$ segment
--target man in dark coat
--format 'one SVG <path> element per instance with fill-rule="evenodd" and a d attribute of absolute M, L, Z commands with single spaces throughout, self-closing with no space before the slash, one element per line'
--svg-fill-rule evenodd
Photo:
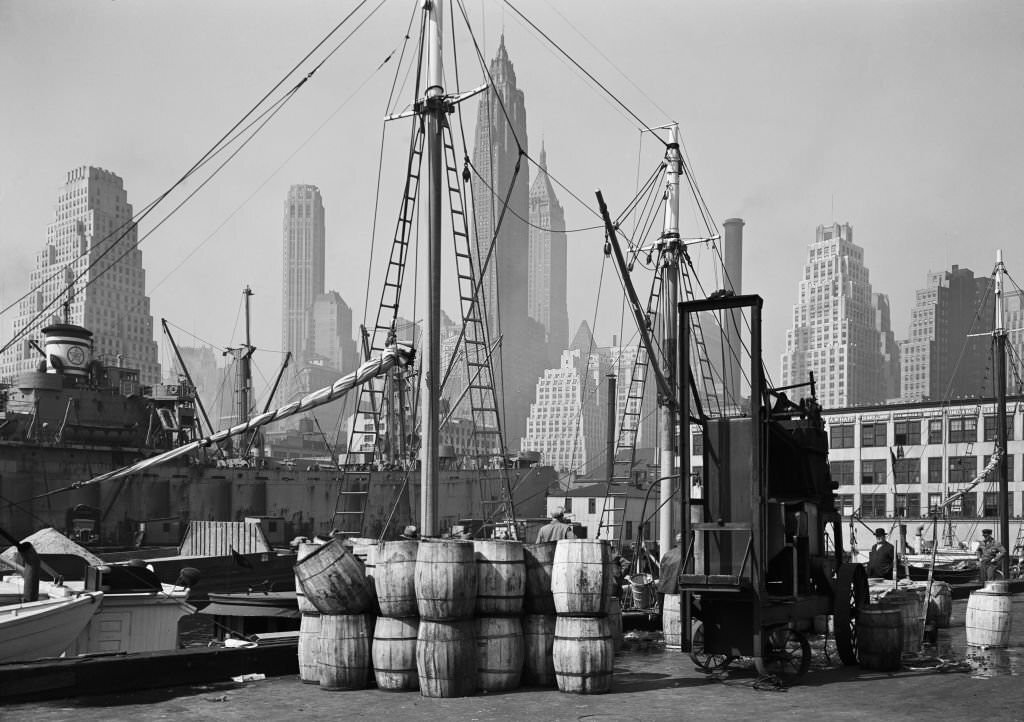
<path fill-rule="evenodd" d="M 867 571 L 868 577 L 892 578 L 895 561 L 895 551 L 893 545 L 886 541 L 886 531 L 882 528 L 877 528 L 875 532 L 876 542 L 870 549 Z"/>
<path fill-rule="evenodd" d="M 538 532 L 536 543 L 544 543 L 555 542 L 559 540 L 573 537 L 572 526 L 565 520 L 563 507 L 558 507 L 551 513 L 549 523 L 541 528 Z"/>

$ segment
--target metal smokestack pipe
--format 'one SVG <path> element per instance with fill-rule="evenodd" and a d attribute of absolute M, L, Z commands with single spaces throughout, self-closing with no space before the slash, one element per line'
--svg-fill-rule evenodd
<path fill-rule="evenodd" d="M 723 336 L 725 364 L 723 370 L 726 387 L 723 397 L 724 402 L 739 403 L 743 390 L 740 351 L 743 347 L 741 343 L 742 315 L 734 309 L 722 320 L 727 323 Z M 723 221 L 723 262 L 725 274 L 724 287 L 738 295 L 742 294 L 742 254 L 744 221 L 739 218 L 731 218 Z"/>

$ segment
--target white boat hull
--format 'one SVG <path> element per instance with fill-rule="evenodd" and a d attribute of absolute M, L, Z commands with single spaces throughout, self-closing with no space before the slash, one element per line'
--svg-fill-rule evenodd
<path fill-rule="evenodd" d="M 73 643 L 99 609 L 104 595 L 100 592 L 89 592 L 78 595 L 10 605 L 0 607 L 0 663 L 29 660 L 60 655 Z"/>

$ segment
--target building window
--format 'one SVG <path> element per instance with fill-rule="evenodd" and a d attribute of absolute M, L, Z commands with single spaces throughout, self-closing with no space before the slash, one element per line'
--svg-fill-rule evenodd
<path fill-rule="evenodd" d="M 837 495 L 837 503 L 838 509 L 841 515 L 847 517 L 852 516 L 855 510 L 854 502 L 855 503 L 854 495 L 850 494 Z"/>
<path fill-rule="evenodd" d="M 887 446 L 887 423 L 883 422 L 867 423 L 861 425 L 861 447 L 878 447 Z"/>
<path fill-rule="evenodd" d="M 833 482 L 841 486 L 854 484 L 854 462 L 850 460 L 834 461 L 830 462 L 830 469 Z"/>
<path fill-rule="evenodd" d="M 976 494 L 972 493 L 968 493 L 952 502 L 949 507 L 950 516 L 959 517 L 972 517 L 976 516 Z"/>
<path fill-rule="evenodd" d="M 977 418 L 973 417 L 949 418 L 949 443 L 977 442 Z"/>
<path fill-rule="evenodd" d="M 941 419 L 937 419 L 928 421 L 928 444 L 941 444 L 943 441 L 943 425 Z"/>
<path fill-rule="evenodd" d="M 996 423 L 997 419 L 996 415 L 987 415 L 984 417 L 983 436 L 983 441 L 996 441 Z M 1007 433 L 1007 440 L 1014 440 L 1014 419 L 1013 414 L 1006 415 Z"/>
<path fill-rule="evenodd" d="M 887 498 L 885 493 L 880 494 L 861 494 L 861 515 L 864 517 L 885 517 L 887 513 Z"/>
<path fill-rule="evenodd" d="M 894 444 L 898 446 L 920 445 L 921 441 L 921 424 L 919 420 L 914 420 L 910 421 L 905 420 L 894 422 Z"/>
<path fill-rule="evenodd" d="M 691 435 L 691 455 L 696 456 L 703 456 L 704 450 L 704 437 L 702 433 L 699 432 Z"/>
<path fill-rule="evenodd" d="M 862 460 L 861 467 L 861 484 L 865 485 L 876 484 L 883 484 L 886 482 L 887 470 L 887 464 L 886 460 Z"/>
<path fill-rule="evenodd" d="M 984 492 L 982 501 L 981 516 L 986 517 L 994 517 L 998 516 L 998 492 Z"/>
<path fill-rule="evenodd" d="M 916 493 L 910 493 L 906 494 L 895 494 L 895 515 L 899 517 L 910 518 L 917 518 L 921 516 L 920 509 L 920 494 Z"/>
<path fill-rule="evenodd" d="M 937 514 L 943 499 L 942 493 L 929 493 L 928 496 L 929 514 Z"/>
<path fill-rule="evenodd" d="M 937 484 L 942 484 L 942 469 L 943 459 L 940 457 L 928 457 L 928 483 Z"/>
<path fill-rule="evenodd" d="M 951 484 L 971 482 L 977 474 L 977 457 L 973 456 L 949 456 L 948 473 L 948 482 Z"/>
<path fill-rule="evenodd" d="M 596 498 L 588 498 L 588 514 L 596 514 Z"/>
<path fill-rule="evenodd" d="M 831 448 L 854 448 L 854 425 L 850 424 L 843 424 L 830 427 L 830 444 Z"/>
<path fill-rule="evenodd" d="M 572 513 L 572 497 L 566 497 L 564 503 L 563 509 L 565 513 Z"/>
<path fill-rule="evenodd" d="M 895 483 L 900 484 L 916 484 L 920 482 L 920 458 L 899 458 L 894 461 L 894 471 Z"/>

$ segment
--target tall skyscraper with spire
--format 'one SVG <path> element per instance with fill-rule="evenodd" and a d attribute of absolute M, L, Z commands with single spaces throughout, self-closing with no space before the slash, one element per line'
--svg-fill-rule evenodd
<path fill-rule="evenodd" d="M 517 86 L 515 73 L 502 36 L 497 52 L 489 67 L 493 86 L 484 95 L 479 105 L 473 162 L 479 175 L 472 178 L 478 267 L 488 255 L 493 241 L 494 250 L 482 283 L 482 295 L 490 336 L 495 339 L 501 337 L 502 343 L 494 361 L 496 386 L 504 408 L 503 429 L 507 447 L 523 436 L 536 381 L 544 371 L 547 356 L 544 327 L 529 314 L 529 233 L 526 221 L 529 217 L 529 180 L 528 165 L 519 154 L 528 150 L 524 93 Z M 508 209 L 503 209 L 507 197 Z"/>
<path fill-rule="evenodd" d="M 868 270 L 865 266 L 863 250 L 853 242 L 853 230 L 848 223 L 817 227 L 815 242 L 811 244 L 799 288 L 798 302 L 793 306 L 793 325 L 786 335 L 786 349 L 782 357 L 782 386 L 806 383 L 812 371 L 816 382 L 818 402 L 826 409 L 885 402 L 882 380 L 883 362 Z"/>
<path fill-rule="evenodd" d="M 40 329 L 52 323 L 73 323 L 93 331 L 93 357 L 105 365 L 119 365 L 139 369 L 142 384 L 155 384 L 161 380 L 157 345 L 153 338 L 153 323 L 136 227 L 132 222 L 133 211 L 120 176 L 100 168 L 84 166 L 68 171 L 64 186 L 59 190 L 54 221 L 47 228 L 46 243 L 36 257 L 36 266 L 30 277 L 31 291 L 21 300 L 13 328 L 15 335 L 27 329 L 22 341 L 8 349 L 0 360 L 0 376 L 8 378 L 33 369 L 41 358 L 27 341 L 40 339 Z"/>
<path fill-rule="evenodd" d="M 542 143 L 540 155 L 540 170 L 530 189 L 529 200 L 529 258 L 528 293 L 529 315 L 545 328 L 549 364 L 555 364 L 568 340 L 568 321 L 566 295 L 567 267 L 567 249 L 564 213 L 547 172 L 546 151 Z"/>
<path fill-rule="evenodd" d="M 282 350 L 291 351 L 301 364 L 312 350 L 312 307 L 315 299 L 325 291 L 325 213 L 320 191 L 315 185 L 293 185 L 289 190 L 284 206 L 283 237 Z"/>

